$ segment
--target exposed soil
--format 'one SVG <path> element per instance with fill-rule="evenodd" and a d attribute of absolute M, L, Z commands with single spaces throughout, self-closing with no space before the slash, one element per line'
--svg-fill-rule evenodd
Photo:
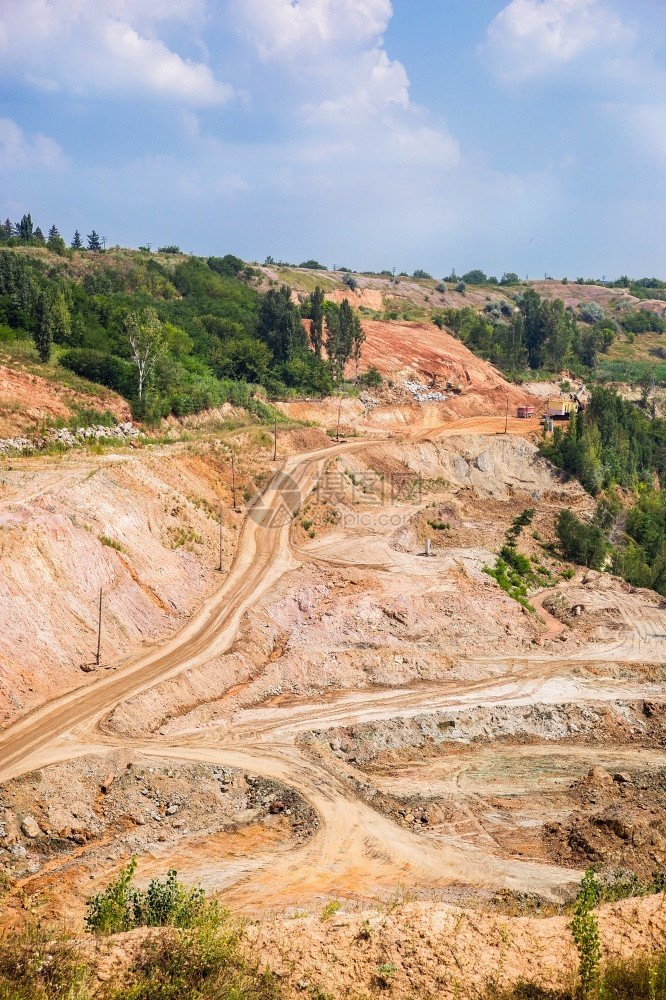
<path fill-rule="evenodd" d="M 570 570 L 553 548 L 555 515 L 566 506 L 588 517 L 595 502 L 540 458 L 527 423 L 510 419 L 505 436 L 506 387 L 478 362 L 467 394 L 450 397 L 471 414 L 443 418 L 442 407 L 389 401 L 364 413 L 355 400 L 344 403 L 356 433 L 374 432 L 336 444 L 317 427 L 281 435 L 279 467 L 272 463 L 272 443 L 264 428 L 216 429 L 201 422 L 195 442 L 63 461 L 21 460 L 2 474 L 0 612 L 9 624 L 0 637 L 7 728 L 0 735 L 1 818 L 0 873 L 16 881 L 1 919 L 20 922 L 25 898 L 48 914 L 80 913 L 88 892 L 106 884 L 135 853 L 142 882 L 175 866 L 189 884 L 201 883 L 239 911 L 262 918 L 250 933 L 289 991 L 364 996 L 390 988 L 394 995 L 462 995 L 501 975 L 512 981 L 527 972 L 548 985 L 560 985 L 575 967 L 564 918 L 527 920 L 491 912 L 496 895 L 543 900 L 555 910 L 574 894 L 586 864 L 625 868 L 643 876 L 666 863 L 665 605 L 654 593 L 631 588 L 607 574 Z M 664 943 L 663 901 L 657 897 L 606 909 L 600 922 L 609 952 Z M 487 573 L 515 517 L 527 508 L 535 511 L 518 544 L 534 568 L 529 589 L 537 614 L 511 599 Z M 77 661 L 93 648 L 98 587 L 106 594 L 102 671 L 84 675 Z M 232 510 L 229 449 L 236 447 L 237 506 L 253 500 L 243 514 Z M 223 508 L 223 575 L 218 574 L 220 502 Z M 322 909 L 334 897 L 345 909 L 322 921 Z M 322 405 L 323 423 L 338 419 L 335 400 Z M 419 903 L 387 905 L 398 891 Z"/>
<path fill-rule="evenodd" d="M 115 393 L 100 388 L 99 395 L 92 397 L 36 375 L 0 364 L 0 438 L 10 438 L 20 434 L 34 434 L 45 423 L 59 419 L 69 420 L 77 407 L 110 411 L 118 422 L 131 421 L 131 412 L 128 403 Z"/>

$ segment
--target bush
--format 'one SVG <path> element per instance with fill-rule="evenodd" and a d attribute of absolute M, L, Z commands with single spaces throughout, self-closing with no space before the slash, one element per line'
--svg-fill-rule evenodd
<path fill-rule="evenodd" d="M 210 269 L 224 277 L 234 278 L 245 268 L 245 262 L 236 256 L 228 254 L 221 258 L 215 257 L 210 257 L 207 262 Z"/>
<path fill-rule="evenodd" d="M 465 281 L 462 280 L 457 283 L 455 287 L 455 291 L 459 293 L 464 294 L 466 290 L 467 285 Z"/>
<path fill-rule="evenodd" d="M 132 882 L 137 863 L 135 857 L 126 868 L 122 869 L 117 879 L 104 890 L 88 900 L 85 924 L 88 932 L 105 934 L 118 933 L 138 927 L 157 927 L 170 926 L 182 928 L 190 928 L 204 926 L 216 928 L 227 916 L 215 901 L 206 900 L 204 890 L 197 888 L 189 889 L 177 879 L 177 872 L 170 869 L 164 881 L 153 879 L 145 891 L 134 888 Z"/>
<path fill-rule="evenodd" d="M 584 322 L 592 324 L 604 321 L 605 319 L 605 313 L 602 307 L 597 303 L 593 301 L 580 306 L 580 317 Z"/>
<path fill-rule="evenodd" d="M 599 570 L 603 565 L 607 554 L 608 548 L 601 530 L 597 525 L 585 523 L 570 511 L 565 509 L 560 512 L 556 521 L 556 532 L 564 558 L 585 566 Z"/>
<path fill-rule="evenodd" d="M 314 270 L 326 270 L 325 266 L 321 264 L 315 259 L 310 259 L 310 260 L 300 263 L 298 267 L 302 268 Z"/>
<path fill-rule="evenodd" d="M 61 365 L 79 376 L 112 389 L 127 398 L 132 398 L 137 393 L 137 376 L 135 367 L 129 362 L 114 355 L 87 348 L 72 348 L 62 353 L 58 359 Z"/>
<path fill-rule="evenodd" d="M 376 367 L 371 365 L 368 370 L 359 376 L 358 381 L 360 385 L 371 387 L 377 387 L 382 384 L 383 380 L 382 375 Z"/>
<path fill-rule="evenodd" d="M 353 291 L 357 290 L 358 283 L 356 279 L 349 273 L 345 273 L 342 279 L 343 283 Z"/>
<path fill-rule="evenodd" d="M 411 276 L 415 279 L 425 279 L 432 280 L 432 275 L 426 271 L 422 269 L 416 269 Z"/>
<path fill-rule="evenodd" d="M 630 333 L 638 333 L 651 332 L 662 333 L 666 332 L 666 322 L 653 311 L 646 309 L 641 309 L 623 317 L 621 324 L 624 330 Z"/>

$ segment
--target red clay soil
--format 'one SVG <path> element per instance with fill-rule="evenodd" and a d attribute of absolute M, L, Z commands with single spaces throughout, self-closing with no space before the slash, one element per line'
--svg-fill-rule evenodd
<path fill-rule="evenodd" d="M 0 438 L 33 433 L 46 421 L 61 418 L 68 420 L 75 406 L 111 411 L 119 421 L 131 420 L 131 412 L 127 403 L 113 392 L 100 389 L 103 396 L 89 396 L 41 377 L 0 365 Z"/>
<path fill-rule="evenodd" d="M 510 415 L 515 416 L 515 408 L 522 404 L 539 406 L 537 402 L 527 391 L 506 381 L 498 370 L 489 363 L 477 357 L 457 339 L 433 324 L 386 322 L 366 320 L 362 323 L 367 338 L 363 348 L 363 367 L 374 365 L 385 376 L 400 374 L 407 377 L 413 373 L 432 389 L 446 391 L 447 380 L 460 383 L 463 396 L 471 396 L 488 403 L 490 412 L 502 412 L 509 394 Z M 483 412 L 477 408 L 472 412 Z"/>

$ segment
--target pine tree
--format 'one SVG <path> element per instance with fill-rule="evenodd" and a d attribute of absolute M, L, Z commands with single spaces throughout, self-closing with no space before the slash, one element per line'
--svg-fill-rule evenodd
<path fill-rule="evenodd" d="M 60 255 L 64 255 L 66 248 L 65 242 L 56 226 L 52 225 L 49 231 L 47 242 L 47 246 L 49 250 Z"/>
<path fill-rule="evenodd" d="M 35 230 L 33 238 L 39 243 L 43 245 L 46 243 L 45 238 L 43 232 L 39 226 Z"/>
<path fill-rule="evenodd" d="M 27 243 L 33 236 L 33 224 L 30 213 L 23 215 L 22 219 L 16 225 L 16 232 L 19 237 Z"/>
<path fill-rule="evenodd" d="M 88 235 L 87 239 L 88 241 L 88 250 L 98 252 L 102 249 L 101 245 L 101 241 L 99 236 L 93 228 L 92 233 Z"/>
<path fill-rule="evenodd" d="M 71 249 L 79 250 L 83 249 L 83 242 L 80 233 L 77 228 L 75 232 L 71 245 Z"/>
<path fill-rule="evenodd" d="M 14 227 L 10 219 L 8 217 L 4 224 L 4 230 L 8 239 L 14 236 Z"/>
<path fill-rule="evenodd" d="M 45 363 L 50 359 L 52 344 L 50 308 L 46 297 L 42 291 L 38 297 L 35 309 L 34 339 L 40 359 Z"/>
<path fill-rule="evenodd" d="M 310 339 L 314 353 L 317 358 L 321 357 L 321 352 L 323 341 L 324 299 L 324 293 L 322 288 L 317 285 L 311 296 L 311 310 L 310 333 Z"/>

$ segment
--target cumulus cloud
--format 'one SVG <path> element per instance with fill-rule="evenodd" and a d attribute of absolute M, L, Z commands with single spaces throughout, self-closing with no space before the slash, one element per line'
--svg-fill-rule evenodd
<path fill-rule="evenodd" d="M 246 35 L 256 47 L 262 58 L 315 59 L 321 51 L 348 45 L 359 46 L 370 43 L 379 38 L 387 26 L 393 13 L 390 0 L 301 0 L 297 4 L 287 0 L 233 0 L 233 6 Z"/>
<path fill-rule="evenodd" d="M 15 122 L 8 118 L 0 118 L 0 170 L 23 170 L 37 167 L 51 171 L 60 171 L 66 167 L 67 159 L 62 149 L 55 140 L 40 133 L 28 134 Z"/>
<path fill-rule="evenodd" d="M 485 43 L 480 50 L 481 58 L 499 78 L 508 83 L 520 83 L 549 73 L 572 62 L 585 53 L 609 48 L 630 35 L 616 15 L 598 0 L 512 0 L 489 25 Z"/>
<path fill-rule="evenodd" d="M 4 51 L 0 74 L 16 76 L 47 89 L 61 89 L 85 96 L 91 93 L 146 93 L 189 104 L 212 105 L 227 102 L 234 92 L 230 86 L 217 80 L 208 65 L 183 58 L 167 46 L 157 33 L 162 22 L 173 20 L 191 25 L 197 23 L 206 12 L 202 0 L 99 0 L 41 0 L 0 0 L 0 51 Z"/>

